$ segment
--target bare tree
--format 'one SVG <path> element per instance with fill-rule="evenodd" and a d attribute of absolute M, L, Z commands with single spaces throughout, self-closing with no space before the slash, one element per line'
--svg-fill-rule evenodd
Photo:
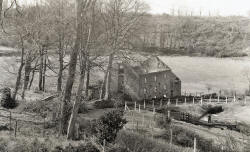
<path fill-rule="evenodd" d="M 0 0 L 0 23 L 2 19 L 2 12 L 3 4 L 3 0 Z"/>
<path fill-rule="evenodd" d="M 102 9 L 102 17 L 105 29 L 104 36 L 105 45 L 107 46 L 107 50 L 109 50 L 108 57 L 109 62 L 108 63 L 107 70 L 106 70 L 102 87 L 102 91 L 100 97 L 103 97 L 103 100 L 110 100 L 111 96 L 110 91 L 110 86 L 111 80 L 113 59 L 115 55 L 118 51 L 123 50 L 127 45 L 129 41 L 130 36 L 131 36 L 140 22 L 145 12 L 146 7 L 144 4 L 137 0 L 110 0 L 103 2 Z"/>
<path fill-rule="evenodd" d="M 82 27 L 83 29 L 81 17 L 84 15 L 91 5 L 92 5 L 93 1 L 89 0 L 76 0 L 76 24 L 76 35 L 74 47 L 71 53 L 70 58 L 68 74 L 68 78 L 67 79 L 64 93 L 63 98 L 62 104 L 61 121 L 61 132 L 64 134 L 66 134 L 67 126 L 67 122 L 68 120 L 67 115 L 67 111 L 68 103 L 70 102 L 71 98 L 71 93 L 75 78 L 76 69 L 77 59 L 78 53 L 79 53 L 82 36 Z"/>
<path fill-rule="evenodd" d="M 15 100 L 16 100 L 16 96 L 21 82 L 22 72 L 24 65 L 24 57 L 25 51 L 23 38 L 24 37 L 20 36 L 21 44 L 21 58 L 20 62 L 21 62 L 18 70 L 16 82 L 14 91 L 13 92 L 12 99 Z"/>

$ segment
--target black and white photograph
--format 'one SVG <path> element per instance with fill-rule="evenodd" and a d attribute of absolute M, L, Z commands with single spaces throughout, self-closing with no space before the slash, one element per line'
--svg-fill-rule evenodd
<path fill-rule="evenodd" d="M 250 0 L 245 0 L 0 0 L 0 152 L 250 152 Z"/>

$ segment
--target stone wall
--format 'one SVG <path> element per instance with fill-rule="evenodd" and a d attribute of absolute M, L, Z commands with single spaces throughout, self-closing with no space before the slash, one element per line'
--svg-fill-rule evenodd
<path fill-rule="evenodd" d="M 151 73 L 143 75 L 141 75 L 140 80 L 140 85 L 139 94 L 142 98 L 146 98 L 148 99 L 156 97 L 163 97 L 165 94 L 167 97 L 171 97 L 180 96 L 181 94 L 181 81 L 177 78 L 175 74 L 173 74 L 171 70 L 166 70 L 166 71 Z"/>

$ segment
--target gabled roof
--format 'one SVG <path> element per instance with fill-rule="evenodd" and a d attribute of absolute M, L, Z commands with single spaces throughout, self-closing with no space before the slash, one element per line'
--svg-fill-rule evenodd
<path fill-rule="evenodd" d="M 160 72 L 164 71 L 171 70 L 163 61 L 156 56 L 153 56 L 143 61 L 138 64 L 130 64 L 126 62 L 123 63 L 125 64 L 129 64 L 138 75 L 151 73 Z"/>
<path fill-rule="evenodd" d="M 144 69 L 146 75 L 147 72 L 148 73 L 160 72 L 162 71 L 171 70 L 159 57 L 155 56 L 152 57 L 142 63 L 141 67 Z"/>

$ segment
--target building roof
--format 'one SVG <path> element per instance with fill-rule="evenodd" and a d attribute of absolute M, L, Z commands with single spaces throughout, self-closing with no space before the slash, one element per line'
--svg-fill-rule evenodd
<path fill-rule="evenodd" d="M 171 70 L 163 61 L 156 56 L 153 56 L 143 61 L 132 64 L 131 64 L 127 62 L 123 62 L 128 65 L 129 64 L 138 75 L 147 74 L 151 73 L 160 72 L 164 71 Z"/>
<path fill-rule="evenodd" d="M 142 65 L 141 65 L 144 70 L 145 74 L 150 73 L 159 72 L 168 70 L 172 70 L 160 59 L 158 58 L 160 57 L 155 56 L 153 57 L 152 57 L 142 63 Z"/>

